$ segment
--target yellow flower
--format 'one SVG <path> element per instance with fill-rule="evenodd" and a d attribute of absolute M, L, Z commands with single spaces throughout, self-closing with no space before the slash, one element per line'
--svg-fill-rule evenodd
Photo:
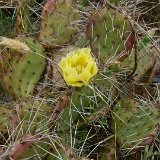
<path fill-rule="evenodd" d="M 83 49 L 78 49 L 68 54 L 65 58 L 63 57 L 59 63 L 58 66 L 60 67 L 60 71 L 63 77 L 67 84 L 68 85 L 72 86 L 76 86 L 80 87 L 83 85 L 85 85 L 90 82 L 91 78 L 98 72 L 98 69 L 95 62 L 90 53 L 91 52 L 90 48 L 81 48 Z"/>

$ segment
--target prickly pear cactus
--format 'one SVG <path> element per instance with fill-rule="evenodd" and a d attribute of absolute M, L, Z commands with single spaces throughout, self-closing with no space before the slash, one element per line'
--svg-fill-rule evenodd
<path fill-rule="evenodd" d="M 75 24 L 78 19 L 79 21 L 79 17 L 75 10 L 74 11 L 76 1 L 72 0 L 64 0 L 60 1 L 56 0 L 54 1 L 48 0 L 46 3 L 42 12 L 41 28 L 40 30 L 39 39 L 46 47 L 59 47 L 67 43 L 72 40 L 72 36 L 77 32 L 77 28 Z"/>
<path fill-rule="evenodd" d="M 144 146 L 151 143 L 153 141 L 157 134 L 159 129 L 159 120 L 158 113 L 159 115 L 158 109 L 153 106 L 145 106 L 138 104 L 135 100 L 129 99 L 124 99 L 117 103 L 117 104 L 112 114 L 113 116 L 113 125 L 115 129 L 115 134 L 117 138 L 118 142 L 121 146 L 121 148 L 136 148 Z"/>
<path fill-rule="evenodd" d="M 24 38 L 26 39 L 21 39 L 22 42 L 26 42 L 25 43 L 29 48 L 31 50 L 26 53 L 22 51 L 19 52 L 15 50 L 7 48 L 4 48 L 2 52 L 0 67 L 0 80 L 3 85 L 6 89 L 11 95 L 13 97 L 23 98 L 27 97 L 33 92 L 35 84 L 37 83 L 45 67 L 45 56 L 43 48 L 41 44 L 37 42 L 32 38 Z"/>
<path fill-rule="evenodd" d="M 20 38 L 16 41 L 8 40 L 4 38 L 0 39 L 1 52 L 0 63 L 0 81 L 4 88 L 16 101 L 10 103 L 10 107 L 0 107 L 0 146 L 0 158 L 5 160 L 10 159 L 16 160 L 25 159 L 31 159 L 35 160 L 40 159 L 44 160 L 71 159 L 80 159 L 81 153 L 77 157 L 71 147 L 75 147 L 77 151 L 81 150 L 75 140 L 84 139 L 77 134 L 84 126 L 85 134 L 85 143 L 90 135 L 90 128 L 93 127 L 92 123 L 101 128 L 101 122 L 107 133 L 110 120 L 115 134 L 109 132 L 103 141 L 99 142 L 108 145 L 99 157 L 102 159 L 115 159 L 118 146 L 123 149 L 130 148 L 134 149 L 150 144 L 155 138 L 159 130 L 158 109 L 152 105 L 145 105 L 133 99 L 126 99 L 126 97 L 140 97 L 145 98 L 149 101 L 155 99 L 150 90 L 154 90 L 146 85 L 142 87 L 130 81 L 132 77 L 126 81 L 122 82 L 123 78 L 127 75 L 126 72 L 133 70 L 137 62 L 138 65 L 133 75 L 137 83 L 142 79 L 150 68 L 153 69 L 157 62 L 153 56 L 155 54 L 144 54 L 144 48 L 138 52 L 137 57 L 138 61 L 136 62 L 135 50 L 133 49 L 135 42 L 135 34 L 128 18 L 116 9 L 113 5 L 118 5 L 120 0 L 84 0 L 80 1 L 76 0 L 46 0 L 42 9 L 41 15 L 37 21 L 40 26 L 39 32 L 34 34 L 38 38 L 38 42 L 33 38 Z M 99 70 L 96 76 L 81 87 L 68 87 L 58 71 L 57 65 L 62 57 L 67 54 L 70 49 L 71 44 L 73 48 L 82 47 L 90 47 L 96 58 L 95 60 L 98 64 Z M 16 15 L 17 19 L 15 28 L 19 34 L 33 33 L 31 28 L 32 22 L 32 16 L 31 10 L 38 15 L 36 12 L 41 10 L 40 7 L 31 8 L 35 4 L 39 4 L 40 1 L 30 0 L 24 0 L 16 2 L 17 6 Z M 42 93 L 37 95 L 50 103 L 55 107 L 50 107 L 48 103 L 36 101 L 31 98 L 36 84 L 39 80 L 45 68 L 45 56 L 44 51 L 50 51 L 49 55 L 47 59 L 53 68 L 51 71 L 48 65 L 47 70 L 42 82 L 51 82 L 51 87 L 47 84 L 43 89 Z M 148 92 L 152 98 L 147 97 L 146 92 Z M 89 18 L 87 22 L 85 18 L 89 16 Z M 37 88 L 35 94 L 39 93 Z M 95 10 L 91 16 L 90 13 Z M 89 148 L 89 157 L 91 153 Z M 67 49 L 65 51 L 64 45 Z M 42 89 L 40 86 L 36 87 Z"/>
<path fill-rule="evenodd" d="M 88 40 L 90 40 L 90 45 L 94 53 L 99 60 L 101 64 L 105 64 L 108 61 L 112 60 L 119 55 L 119 60 L 123 60 L 124 56 L 122 55 L 125 55 L 130 52 L 133 46 L 135 39 L 135 37 L 131 24 L 127 18 L 121 13 L 115 10 L 110 8 L 104 7 L 94 12 L 90 18 L 89 19 L 87 28 L 86 33 Z"/>

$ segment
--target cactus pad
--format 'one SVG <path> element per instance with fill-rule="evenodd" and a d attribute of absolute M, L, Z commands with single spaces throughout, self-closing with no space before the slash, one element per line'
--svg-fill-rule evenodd
<path fill-rule="evenodd" d="M 42 16 L 40 33 L 39 38 L 46 47 L 57 47 L 63 45 L 71 40 L 73 35 L 77 32 L 77 29 L 75 25 L 74 26 L 75 21 L 79 19 L 79 16 L 75 12 L 73 8 L 74 8 L 75 1 L 71 0 L 67 0 L 59 1 L 58 0 L 52 1 L 48 0 L 46 3 L 42 12 Z"/>
<path fill-rule="evenodd" d="M 131 99 L 124 99 L 118 103 L 116 107 L 113 111 L 113 115 L 115 128 L 115 132 L 117 139 L 120 144 L 122 148 L 137 148 L 141 146 L 141 147 L 151 143 L 154 139 L 157 134 L 159 126 L 158 109 L 153 106 L 141 106 L 135 101 Z"/>
<path fill-rule="evenodd" d="M 33 92 L 35 85 L 38 81 L 44 69 L 45 65 L 45 59 L 42 45 L 35 41 L 34 39 L 30 38 L 26 38 L 21 40 L 26 43 L 30 49 L 31 50 L 27 53 L 23 53 L 17 52 L 13 50 L 5 48 L 2 52 L 2 60 L 0 64 L 0 80 L 3 85 L 6 88 L 13 98 L 17 97 L 22 98 L 27 97 Z"/>
<path fill-rule="evenodd" d="M 146 83 L 151 82 L 154 75 L 158 66 L 158 62 L 157 57 L 158 53 L 156 49 L 153 44 L 149 43 L 148 40 L 144 39 L 143 41 L 139 41 L 137 45 L 137 50 L 135 53 L 134 49 L 129 56 L 125 60 L 121 62 L 121 66 L 122 66 L 128 70 L 133 70 L 134 66 L 135 68 L 135 63 L 137 64 L 136 69 L 133 76 L 135 81 L 140 82 L 144 82 Z M 156 41 L 157 45 L 158 45 L 158 40 L 157 43 Z M 136 57 L 136 62 L 135 59 L 135 55 Z"/>
<path fill-rule="evenodd" d="M 121 13 L 116 10 L 110 9 L 106 7 L 105 7 L 93 13 L 88 22 L 88 24 L 86 34 L 90 42 L 91 47 L 95 55 L 99 58 L 101 63 L 105 64 L 107 60 L 110 60 L 117 56 L 126 52 L 130 52 L 133 46 L 135 39 L 132 28 L 131 24 L 127 18 Z"/>
<path fill-rule="evenodd" d="M 156 63 L 157 59 L 157 55 L 158 55 L 156 51 L 153 47 L 153 45 L 149 44 L 148 43 L 145 47 L 145 48 L 140 49 L 140 51 L 138 53 L 137 62 L 138 60 L 137 64 L 138 63 L 137 69 L 135 73 L 136 77 L 135 78 L 136 81 L 143 81 L 148 82 L 149 80 L 150 75 L 151 77 L 152 70 L 154 67 Z"/>
<path fill-rule="evenodd" d="M 20 103 L 20 102 L 16 104 L 13 108 L 10 113 L 11 120 L 10 129 L 14 131 L 14 135 L 20 137 L 24 135 L 25 134 L 23 133 L 28 134 L 32 133 L 32 136 L 35 132 L 37 133 L 41 133 L 41 131 L 46 132 L 47 132 L 51 123 L 49 123 L 49 120 L 52 113 L 51 111 L 51 107 L 46 104 L 47 103 L 36 101 L 31 100 L 27 100 Z"/>

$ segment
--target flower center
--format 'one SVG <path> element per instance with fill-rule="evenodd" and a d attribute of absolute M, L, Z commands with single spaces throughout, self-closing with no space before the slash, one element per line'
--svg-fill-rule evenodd
<path fill-rule="evenodd" d="M 81 65 L 77 65 L 75 68 L 78 74 L 80 74 L 81 73 L 83 68 L 85 67 Z"/>
<path fill-rule="evenodd" d="M 73 56 L 71 62 L 71 66 L 74 67 L 80 67 L 81 69 L 81 66 L 85 66 L 87 63 L 88 59 L 81 54 L 81 55 L 76 54 L 76 56 Z"/>

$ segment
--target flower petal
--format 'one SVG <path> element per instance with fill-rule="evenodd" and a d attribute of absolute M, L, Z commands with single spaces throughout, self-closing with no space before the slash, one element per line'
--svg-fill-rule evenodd
<path fill-rule="evenodd" d="M 93 64 L 91 72 L 91 73 L 93 77 L 96 73 L 97 75 L 98 69 L 98 68 L 95 62 L 93 63 L 95 64 Z"/>
<path fill-rule="evenodd" d="M 63 70 L 63 73 L 66 79 L 70 81 L 72 80 L 70 79 L 76 79 L 72 81 L 79 80 L 78 78 L 78 74 L 75 68 L 68 66 Z M 68 79 L 68 77 L 69 77 L 69 78 Z"/>
<path fill-rule="evenodd" d="M 79 75 L 80 79 L 85 82 L 88 83 L 90 78 L 91 78 L 91 74 L 87 69 L 83 69 L 82 73 L 80 74 Z M 85 83 L 84 82 L 84 84 L 85 84 Z"/>
<path fill-rule="evenodd" d="M 82 82 L 73 82 L 67 81 L 67 85 L 80 87 L 83 85 L 85 84 Z"/>
<path fill-rule="evenodd" d="M 66 76 L 67 81 L 74 82 L 80 81 L 79 76 L 75 74 L 70 73 L 67 77 Z"/>
<path fill-rule="evenodd" d="M 67 67 L 70 63 L 71 60 L 70 57 L 66 57 L 66 58 L 63 57 L 59 63 L 58 65 L 62 70 Z"/>
<path fill-rule="evenodd" d="M 89 48 L 82 48 L 81 51 L 81 53 L 87 55 L 88 58 L 92 58 L 90 53 L 91 51 L 91 49 Z"/>
<path fill-rule="evenodd" d="M 64 71 L 65 76 L 64 77 L 65 80 L 67 84 L 68 85 L 81 87 L 81 86 L 84 84 L 80 81 L 79 76 L 75 68 L 69 67 L 67 67 Z"/>
<path fill-rule="evenodd" d="M 76 66 L 79 58 L 78 54 L 75 54 L 71 56 L 71 66 L 74 67 Z"/>
<path fill-rule="evenodd" d="M 86 67 L 85 69 L 89 71 L 91 74 L 93 66 L 94 62 L 93 61 L 89 61 L 89 62 Z"/>
<path fill-rule="evenodd" d="M 59 63 L 58 66 L 62 69 L 64 69 L 66 66 L 66 59 L 63 57 Z"/>

